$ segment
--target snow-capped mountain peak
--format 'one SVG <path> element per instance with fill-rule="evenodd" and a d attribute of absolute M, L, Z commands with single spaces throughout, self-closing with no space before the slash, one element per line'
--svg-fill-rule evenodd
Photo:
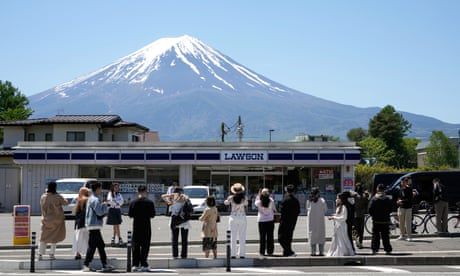
<path fill-rule="evenodd" d="M 68 96 L 64 91 L 68 90 L 77 85 L 83 84 L 94 87 L 103 84 L 121 84 L 146 86 L 145 90 L 153 91 L 159 93 L 163 93 L 168 90 L 155 75 L 162 69 L 168 70 L 176 66 L 181 66 L 182 70 L 190 70 L 189 74 L 195 75 L 196 81 L 201 86 L 208 87 L 220 91 L 224 90 L 241 91 L 246 87 L 236 87 L 234 79 L 236 74 L 241 79 L 245 79 L 246 86 L 262 86 L 276 92 L 283 92 L 287 90 L 273 84 L 267 79 L 246 68 L 199 40 L 188 35 L 184 35 L 176 38 L 162 38 L 117 61 L 89 74 L 55 87 L 54 92 L 61 93 L 62 98 Z"/>

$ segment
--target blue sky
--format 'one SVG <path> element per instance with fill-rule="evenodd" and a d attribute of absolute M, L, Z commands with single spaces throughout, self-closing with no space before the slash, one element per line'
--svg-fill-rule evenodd
<path fill-rule="evenodd" d="M 0 28 L 2 37 L 0 45 L 0 81 L 10 80 L 26 96 L 38 93 L 96 70 L 125 56 L 160 38 L 189 34 L 258 73 L 294 89 L 325 99 L 340 103 L 363 107 L 392 105 L 398 110 L 429 116 L 451 123 L 460 123 L 458 108 L 460 104 L 460 1 L 393 0 L 367 1 L 247 0 L 163 0 L 82 0 L 76 1 L 52 0 L 2 0 L 0 4 Z"/>

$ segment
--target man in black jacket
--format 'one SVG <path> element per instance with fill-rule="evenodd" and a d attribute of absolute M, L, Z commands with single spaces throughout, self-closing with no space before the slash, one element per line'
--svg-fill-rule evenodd
<path fill-rule="evenodd" d="M 375 254 L 377 253 L 380 247 L 380 239 L 382 239 L 383 246 L 385 251 L 388 256 L 392 251 L 392 247 L 390 243 L 389 228 L 391 223 L 390 216 L 392 208 L 392 202 L 390 198 L 384 193 L 384 185 L 380 183 L 377 187 L 377 192 L 374 196 L 370 201 L 369 206 L 369 214 L 371 215 L 373 224 L 371 245 L 372 253 Z"/>
<path fill-rule="evenodd" d="M 132 251 L 133 255 L 132 270 L 134 272 L 138 271 L 145 272 L 149 272 L 150 268 L 147 262 L 150 247 L 151 237 L 151 220 L 156 215 L 154 203 L 147 196 L 147 187 L 141 184 L 138 188 L 138 198 L 131 202 L 128 213 L 129 217 L 133 219 Z"/>
<path fill-rule="evenodd" d="M 283 249 L 283 256 L 291 256 L 295 257 L 296 253 L 292 249 L 292 243 L 293 235 L 299 213 L 300 213 L 300 204 L 298 200 L 294 195 L 294 185 L 290 184 L 285 187 L 286 194 L 284 199 L 280 203 L 280 209 L 281 217 L 279 226 L 278 231 L 278 240 Z"/>

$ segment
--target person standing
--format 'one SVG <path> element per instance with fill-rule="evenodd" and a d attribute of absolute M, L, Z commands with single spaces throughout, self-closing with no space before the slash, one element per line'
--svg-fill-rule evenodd
<path fill-rule="evenodd" d="M 348 210 L 345 205 L 349 197 L 344 193 L 338 193 L 336 200 L 336 214 L 327 218 L 334 221 L 334 227 L 331 245 L 327 253 L 327 256 L 354 256 L 355 254 L 350 240 L 348 234 L 348 229 L 346 221 L 348 216 Z"/>
<path fill-rule="evenodd" d="M 260 256 L 265 256 L 266 254 L 270 256 L 273 255 L 274 249 L 274 214 L 276 211 L 276 209 L 274 201 L 270 194 L 269 190 L 267 188 L 263 188 L 260 193 L 257 197 L 255 201 L 255 206 L 257 207 L 258 213 L 257 219 L 258 223 L 259 237 L 259 252 Z"/>
<path fill-rule="evenodd" d="M 364 229 L 365 223 L 365 217 L 368 212 L 369 198 L 369 193 L 365 192 L 361 183 L 356 183 L 355 188 L 355 196 L 354 194 L 355 202 L 355 208 L 354 227 L 356 235 L 355 240 L 356 238 L 356 244 L 359 249 L 363 248 Z"/>
<path fill-rule="evenodd" d="M 111 247 L 116 246 L 115 240 L 118 236 L 118 246 L 123 246 L 123 241 L 120 234 L 120 224 L 122 223 L 121 206 L 123 205 L 124 201 L 122 194 L 119 191 L 119 183 L 113 183 L 110 188 L 110 190 L 107 196 L 107 202 L 109 205 L 107 220 L 107 224 L 113 226 L 113 233 L 111 241 Z"/>
<path fill-rule="evenodd" d="M 72 252 L 75 256 L 76 261 L 77 260 L 81 259 L 82 254 L 86 253 L 88 246 L 89 234 L 87 229 L 85 225 L 86 207 L 87 201 L 89 197 L 90 192 L 87 187 L 80 187 L 78 198 L 73 211 L 75 215 L 75 231 L 74 238 L 72 246 Z"/>
<path fill-rule="evenodd" d="M 173 194 L 175 190 L 178 186 L 178 183 L 174 181 L 173 181 L 169 187 L 168 188 L 166 194 Z M 167 212 L 166 210 L 167 215 L 170 215 L 170 205 L 167 205 Z M 169 198 L 170 201 L 172 201 L 172 198 Z"/>
<path fill-rule="evenodd" d="M 244 193 L 244 186 L 240 183 L 234 183 L 230 189 L 232 193 L 224 202 L 225 205 L 230 205 L 231 209 L 230 216 L 228 222 L 228 226 L 231 232 L 231 257 L 236 259 L 237 251 L 240 258 L 245 258 L 246 248 L 246 234 L 247 226 L 246 209 L 248 205 L 248 201 Z M 237 249 L 237 240 L 239 244 L 238 251 Z"/>
<path fill-rule="evenodd" d="M 41 215 L 41 230 L 39 252 L 39 260 L 42 260 L 46 250 L 47 244 L 50 244 L 50 249 L 49 258 L 54 261 L 55 257 L 56 243 L 63 241 L 66 235 L 65 220 L 64 212 L 62 206 L 68 205 L 68 203 L 57 191 L 57 186 L 56 182 L 50 182 L 45 193 L 40 197 Z"/>
<path fill-rule="evenodd" d="M 97 248 L 99 254 L 102 265 L 102 271 L 109 271 L 113 270 L 113 266 L 107 263 L 107 256 L 105 250 L 105 243 L 102 236 L 101 231 L 103 224 L 103 218 L 107 213 L 107 203 L 101 203 L 99 198 L 102 193 L 102 185 L 100 182 L 92 183 L 91 188 L 92 193 L 90 195 L 87 202 L 85 219 L 86 227 L 89 232 L 89 238 L 88 247 L 84 261 L 83 272 L 95 271 L 89 267 L 94 257 L 95 252 Z"/>
<path fill-rule="evenodd" d="M 380 239 L 382 240 L 383 246 L 385 251 L 388 256 L 392 251 L 392 247 L 390 243 L 390 239 L 389 228 L 391 223 L 390 216 L 392 209 L 392 202 L 391 198 L 387 196 L 384 192 L 384 188 L 385 188 L 383 184 L 378 184 L 376 194 L 372 198 L 369 203 L 369 213 L 372 218 L 372 237 L 371 244 L 372 254 L 376 254 L 380 247 Z"/>
<path fill-rule="evenodd" d="M 319 256 L 324 256 L 324 246 L 326 239 L 325 216 L 328 210 L 327 205 L 325 199 L 321 197 L 319 188 L 313 187 L 306 202 L 307 217 L 308 233 L 308 239 L 310 243 L 311 247 L 311 256 L 317 256 L 316 252 L 317 246 L 319 251 Z"/>
<path fill-rule="evenodd" d="M 150 248 L 151 238 L 151 219 L 155 217 L 156 213 L 153 201 L 148 198 L 147 193 L 147 187 L 144 185 L 140 185 L 137 190 L 138 194 L 138 198 L 131 202 L 128 211 L 128 216 L 133 219 L 133 223 L 132 227 L 133 231 L 132 238 L 132 271 L 134 272 L 138 271 L 145 272 L 149 272 L 150 270 L 147 260 Z"/>
<path fill-rule="evenodd" d="M 445 187 L 441 182 L 439 178 L 433 178 L 433 197 L 434 207 L 436 215 L 436 225 L 438 233 L 447 233 L 448 231 L 447 221 L 448 217 L 448 204 L 447 195 Z"/>
<path fill-rule="evenodd" d="M 401 182 L 401 188 L 398 194 L 398 198 L 397 202 L 398 206 L 398 213 L 400 229 L 400 235 L 399 240 L 402 240 L 406 238 L 407 241 L 412 241 L 412 214 L 413 196 L 413 192 L 411 186 L 412 181 L 410 176 L 404 178 Z"/>
<path fill-rule="evenodd" d="M 172 252 L 173 258 L 178 258 L 179 253 L 178 249 L 178 245 L 179 233 L 181 237 L 181 258 L 183 259 L 187 258 L 188 241 L 188 237 L 189 229 L 191 229 L 191 224 L 188 218 L 184 221 L 182 220 L 177 225 L 175 222 L 177 217 L 180 217 L 182 208 L 189 199 L 187 195 L 185 195 L 183 190 L 181 187 L 177 187 L 172 194 L 163 194 L 162 199 L 170 206 L 171 216 L 170 221 L 170 225 L 172 237 Z"/>
<path fill-rule="evenodd" d="M 295 190 L 294 185 L 290 184 L 285 187 L 285 197 L 280 203 L 279 207 L 281 216 L 278 231 L 278 240 L 280 244 L 283 249 L 283 256 L 297 256 L 295 252 L 292 249 L 292 243 L 293 235 L 297 220 L 298 216 L 300 213 L 300 204 L 298 200 L 294 195 Z"/>
<path fill-rule="evenodd" d="M 207 259 L 211 250 L 212 250 L 214 259 L 217 258 L 217 240 L 218 234 L 217 221 L 219 214 L 216 206 L 216 202 L 214 196 L 207 196 L 206 201 L 207 207 L 204 209 L 203 214 L 198 218 L 202 223 L 201 235 L 202 241 L 202 247 Z"/>

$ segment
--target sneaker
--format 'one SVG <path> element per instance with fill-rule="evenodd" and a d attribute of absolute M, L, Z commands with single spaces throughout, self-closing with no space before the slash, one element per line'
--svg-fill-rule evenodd
<path fill-rule="evenodd" d="M 108 264 L 105 265 L 104 264 L 101 270 L 103 272 L 105 272 L 112 271 L 114 268 L 112 265 Z"/>
<path fill-rule="evenodd" d="M 288 256 L 292 257 L 296 257 L 298 255 L 294 252 L 290 255 Z"/>
<path fill-rule="evenodd" d="M 146 266 L 142 266 L 140 269 L 141 272 L 150 272 L 151 268 L 150 270 L 150 267 Z"/>
<path fill-rule="evenodd" d="M 134 272 L 140 271 L 140 269 L 136 266 L 132 266 L 131 271 Z"/>
<path fill-rule="evenodd" d="M 410 238 L 409 236 L 406 240 L 406 241 L 411 242 L 412 240 L 411 236 Z"/>
<path fill-rule="evenodd" d="M 96 270 L 92 268 L 91 268 L 88 266 L 84 265 L 82 271 L 83 272 L 95 272 Z"/>
<path fill-rule="evenodd" d="M 398 239 L 399 240 L 404 240 L 404 236 L 400 235 Z"/>
<path fill-rule="evenodd" d="M 115 245 L 115 239 L 113 236 L 111 242 L 111 247 L 115 247 L 116 243 Z"/>

